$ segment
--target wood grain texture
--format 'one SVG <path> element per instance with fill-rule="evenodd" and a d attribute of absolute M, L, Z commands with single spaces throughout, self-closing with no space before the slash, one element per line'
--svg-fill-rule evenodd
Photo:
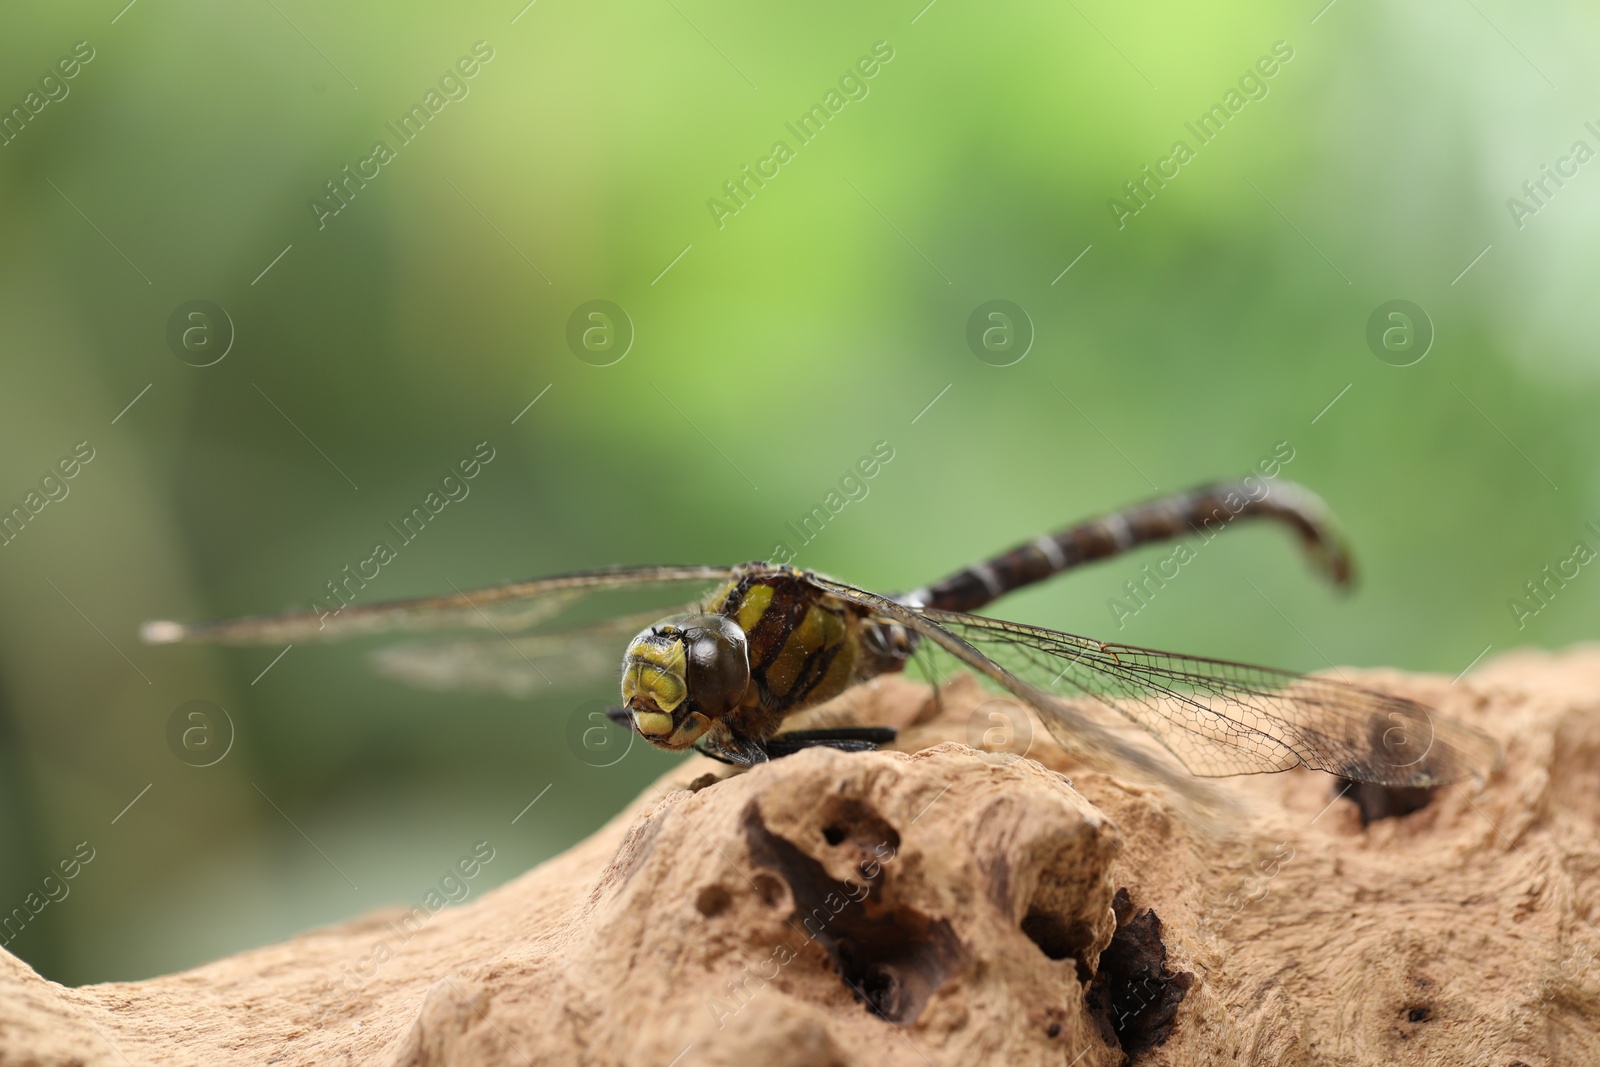
<path fill-rule="evenodd" d="M 440 912 L 352 991 L 334 986 L 399 913 L 380 913 L 151 981 L 62 989 L 0 952 L 0 1064 L 635 1064 L 1061 1064 L 1117 1065 L 1132 1047 L 1137 1064 L 1570 1064 L 1600 1062 L 1600 648 L 1503 656 L 1461 680 L 1368 671 L 1362 676 L 1491 732 L 1507 750 L 1506 764 L 1485 784 L 1445 787 L 1420 811 L 1368 823 L 1328 776 L 1301 770 L 1223 782 L 1240 807 L 1225 825 L 1197 830 L 1161 790 L 1074 766 L 1026 711 L 958 677 L 939 693 L 897 676 L 864 687 L 809 718 L 902 726 L 901 752 L 847 754 L 814 749 L 738 775 L 695 756 L 576 848 L 465 905 Z"/>

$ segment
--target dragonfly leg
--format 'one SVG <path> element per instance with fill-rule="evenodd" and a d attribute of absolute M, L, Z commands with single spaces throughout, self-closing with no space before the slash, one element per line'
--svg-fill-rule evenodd
<path fill-rule="evenodd" d="M 812 747 L 830 747 L 844 751 L 869 751 L 894 741 L 898 731 L 887 727 L 839 727 L 835 728 L 787 732 L 764 742 L 731 733 L 724 739 L 719 740 L 708 737 L 695 746 L 696 751 L 719 762 L 733 766 L 748 767 Z M 606 717 L 619 726 L 631 730 L 632 717 L 627 708 L 611 707 L 606 710 Z"/>
<path fill-rule="evenodd" d="M 1313 562 L 1338 586 L 1348 585 L 1353 578 L 1349 553 L 1335 530 L 1329 511 L 1318 496 L 1297 484 L 1250 477 L 1234 482 L 1217 483 L 1156 499 L 1050 533 L 897 599 L 910 606 L 972 613 L 1006 594 L 1092 561 L 1109 558 L 1146 544 L 1197 536 L 1208 539 L 1239 520 L 1268 519 L 1285 524 L 1296 533 Z"/>
<path fill-rule="evenodd" d="M 771 758 L 766 745 L 754 739 L 725 730 L 725 736 L 718 738 L 708 735 L 695 746 L 696 751 L 717 761 L 734 766 L 749 767 L 766 762 Z"/>
<path fill-rule="evenodd" d="M 768 740 L 765 747 L 773 759 L 812 747 L 827 747 L 845 751 L 871 751 L 894 741 L 898 733 L 897 729 L 886 727 L 838 727 L 838 728 L 796 731 L 780 734 Z"/>
<path fill-rule="evenodd" d="M 749 766 L 749 764 L 736 760 L 724 754 L 720 746 L 713 746 L 705 743 L 695 745 L 695 750 L 706 757 L 727 765 L 739 767 Z"/>
<path fill-rule="evenodd" d="M 745 767 L 790 755 L 809 748 L 826 747 L 849 752 L 872 751 L 895 740 L 899 731 L 888 727 L 839 727 L 835 728 L 786 732 L 762 742 L 736 736 L 723 741 L 705 740 L 695 747 L 703 755 L 729 765 Z"/>

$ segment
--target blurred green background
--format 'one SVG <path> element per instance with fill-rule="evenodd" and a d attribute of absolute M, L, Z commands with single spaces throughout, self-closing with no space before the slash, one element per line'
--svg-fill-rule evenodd
<path fill-rule="evenodd" d="M 1225 12 L 1177 3 L 743 5 L 712 0 L 452 5 L 112 3 L 11 7 L 0 18 L 0 106 L 25 108 L 0 150 L 0 505 L 18 506 L 80 441 L 95 455 L 0 553 L 0 911 L 21 907 L 81 841 L 95 856 L 5 947 L 68 984 L 149 976 L 425 894 L 480 839 L 497 851 L 470 891 L 504 882 L 591 832 L 672 761 L 639 745 L 614 767 L 589 767 L 564 741 L 575 708 L 613 694 L 610 678 L 525 700 L 410 690 L 371 675 L 359 644 L 230 650 L 140 646 L 139 622 L 302 607 L 483 440 L 497 458 L 362 594 L 367 601 L 615 563 L 760 559 L 879 440 L 896 457 L 796 560 L 876 589 L 903 589 L 1067 521 L 1202 480 L 1245 473 L 1285 441 L 1295 456 L 1283 473 L 1326 496 L 1356 547 L 1364 581 L 1353 598 L 1331 596 L 1278 530 L 1230 531 L 1119 630 L 1106 603 L 1157 549 L 1008 600 L 1005 615 L 1126 641 L 1316 670 L 1331 662 L 1459 673 L 1483 651 L 1588 640 L 1600 625 L 1600 577 L 1584 571 L 1520 629 L 1508 602 L 1600 521 L 1596 261 L 1600 162 L 1583 165 L 1518 225 L 1505 201 L 1594 134 L 1596 10 L 1582 3 L 1243 4 Z M 321 229 L 310 202 L 352 167 L 481 40 L 493 56 Z M 237 737 L 215 766 L 190 767 L 168 749 L 168 718 L 191 699 L 227 708 Z M 1437 333 L 1422 361 L 1398 368 L 1368 349 L 1367 319 L 1394 298 L 1422 306 Z M 636 337 L 621 362 L 594 367 L 568 347 L 568 317 L 595 298 L 624 308 Z M 1020 363 L 978 359 L 965 337 L 975 307 L 998 298 L 1023 308 L 1035 338 Z M 221 362 L 178 358 L 166 335 L 174 310 L 195 299 L 223 307 L 236 336 Z M 1186 130 L 1282 40 L 1294 53 L 1207 145 Z M 893 54 L 808 144 L 787 130 L 880 43 Z M 1196 155 L 1120 230 L 1107 202 L 1182 139 Z M 795 155 L 719 227 L 708 202 L 781 139 Z M 69 81 L 40 83 L 83 40 L 94 55 Z M 67 94 L 31 113 L 29 92 Z"/>

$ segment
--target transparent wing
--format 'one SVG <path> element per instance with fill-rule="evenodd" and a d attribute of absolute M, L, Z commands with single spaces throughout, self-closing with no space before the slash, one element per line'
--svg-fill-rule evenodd
<path fill-rule="evenodd" d="M 1220 776 L 1277 771 L 1302 764 L 1348 778 L 1395 787 L 1429 787 L 1488 773 L 1500 760 L 1496 743 L 1472 727 L 1446 720 L 1416 701 L 1326 678 L 1101 642 L 1056 631 L 975 616 L 929 612 L 928 620 L 959 636 L 994 660 L 1050 690 L 1096 701 L 1147 729 L 1196 776 Z"/>
<path fill-rule="evenodd" d="M 1501 760 L 1495 741 L 1471 727 L 1445 719 L 1413 700 L 1324 678 L 1097 641 L 1053 630 L 960 613 L 919 612 L 861 590 L 822 579 L 828 591 L 863 602 L 911 627 L 1035 707 L 1052 733 L 1078 747 L 1104 745 L 1106 731 L 1085 712 L 1091 704 L 1106 708 L 1145 728 L 1194 775 L 1207 777 L 1279 771 L 1302 765 L 1358 780 L 1396 787 L 1428 787 L 1487 773 Z"/>
<path fill-rule="evenodd" d="M 491 692 L 524 699 L 550 687 L 574 686 L 619 673 L 625 644 L 632 636 L 670 612 L 659 610 L 616 617 L 594 626 L 552 634 L 477 637 L 446 641 L 416 641 L 379 649 L 370 658 L 377 674 L 418 688 Z M 684 605 L 679 611 L 690 611 L 694 605 Z"/>
<path fill-rule="evenodd" d="M 810 575 L 813 582 L 838 598 L 855 602 L 920 634 L 924 642 L 944 651 L 977 674 L 1034 708 L 1060 744 L 1094 764 L 1133 772 L 1186 798 L 1201 812 L 1226 807 L 1225 798 L 1190 775 L 1181 773 L 1086 714 L 1080 707 L 1008 671 L 964 639 L 921 613 L 892 599 L 820 576 Z"/>
<path fill-rule="evenodd" d="M 451 595 L 369 604 L 329 605 L 340 610 L 294 612 L 201 623 L 147 622 L 140 629 L 146 643 L 204 642 L 245 645 L 335 639 L 380 633 L 453 629 L 490 629 L 506 634 L 522 633 L 563 613 L 592 594 L 608 590 L 649 595 L 675 605 L 709 588 L 732 575 L 732 568 L 701 566 L 657 566 L 590 571 L 505 584 Z"/>

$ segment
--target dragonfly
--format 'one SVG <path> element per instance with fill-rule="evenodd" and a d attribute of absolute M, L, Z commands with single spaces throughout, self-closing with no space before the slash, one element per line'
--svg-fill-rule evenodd
<path fill-rule="evenodd" d="M 1094 561 L 1192 535 L 1209 537 L 1238 523 L 1264 520 L 1292 530 L 1313 564 L 1337 586 L 1352 583 L 1351 557 L 1321 498 L 1294 483 L 1245 478 L 1166 495 L 1046 534 L 912 591 L 889 596 L 785 564 L 650 566 L 591 570 L 430 597 L 201 623 L 147 622 L 141 632 L 147 643 L 269 644 L 443 630 L 494 631 L 471 640 L 403 645 L 383 654 L 387 672 L 414 683 L 445 688 L 489 686 L 525 694 L 531 682 L 594 659 L 593 649 L 622 646 L 619 700 L 610 717 L 657 748 L 691 750 L 745 768 L 816 746 L 857 752 L 893 742 L 892 728 L 853 726 L 793 729 L 795 718 L 876 677 L 903 671 L 920 650 L 935 650 L 1030 708 L 1067 750 L 1169 783 L 1183 777 L 1155 748 L 1116 725 L 1129 722 L 1144 731 L 1196 779 L 1271 772 L 1305 766 L 1353 781 L 1400 788 L 1428 788 L 1489 773 L 1501 760 L 1492 738 L 1406 697 L 1332 678 L 1137 647 L 977 614 L 1003 596 Z M 616 592 L 670 597 L 678 608 L 665 616 L 621 612 L 587 625 L 550 628 L 584 600 Z"/>

